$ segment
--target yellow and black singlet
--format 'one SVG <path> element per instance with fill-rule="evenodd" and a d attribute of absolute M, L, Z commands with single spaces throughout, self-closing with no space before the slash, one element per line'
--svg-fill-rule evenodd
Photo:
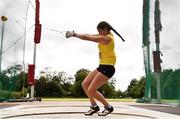
<path fill-rule="evenodd" d="M 105 45 L 101 43 L 98 44 L 99 54 L 99 64 L 102 65 L 113 65 L 114 66 L 116 62 L 116 55 L 114 51 L 114 38 L 112 34 L 108 34 L 108 35 L 111 39 L 110 43 L 106 45 Z"/>

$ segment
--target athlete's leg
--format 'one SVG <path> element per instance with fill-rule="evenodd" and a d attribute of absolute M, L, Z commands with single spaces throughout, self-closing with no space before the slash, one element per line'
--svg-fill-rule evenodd
<path fill-rule="evenodd" d="M 95 70 L 90 73 L 89 74 L 82 83 L 82 86 L 91 103 L 92 107 L 93 105 L 97 105 L 96 104 L 94 97 L 90 95 L 88 95 L 87 91 L 89 87 L 89 86 L 94 78 L 98 72 L 99 71 Z"/>
<path fill-rule="evenodd" d="M 96 99 L 101 102 L 104 106 L 106 106 L 110 105 L 102 94 L 98 91 L 96 91 L 93 95 L 95 99 Z"/>
<path fill-rule="evenodd" d="M 105 116 L 110 113 L 113 112 L 114 108 L 107 102 L 103 95 L 98 92 L 97 89 L 99 88 L 107 82 L 109 78 L 104 75 L 100 72 L 96 74 L 96 75 L 89 86 L 88 91 L 87 89 L 87 94 L 90 96 L 92 96 L 99 100 L 104 106 L 104 111 L 103 109 L 102 113 L 98 113 L 99 116 Z"/>
<path fill-rule="evenodd" d="M 84 114 L 88 116 L 89 115 L 91 115 L 99 111 L 100 110 L 99 107 L 96 102 L 94 97 L 89 95 L 88 95 L 87 91 L 89 86 L 94 78 L 98 72 L 97 70 L 92 71 L 94 72 L 89 73 L 89 74 L 82 83 L 82 86 L 85 92 L 89 99 L 91 104 L 90 109 L 90 110 L 85 113 Z"/>
<path fill-rule="evenodd" d="M 101 73 L 102 72 L 98 72 L 94 78 L 91 82 L 86 92 L 90 97 L 94 97 L 98 100 L 105 106 L 109 105 L 109 104 L 101 93 L 96 90 L 99 88 L 106 83 L 107 83 L 107 82 L 109 78 Z"/>

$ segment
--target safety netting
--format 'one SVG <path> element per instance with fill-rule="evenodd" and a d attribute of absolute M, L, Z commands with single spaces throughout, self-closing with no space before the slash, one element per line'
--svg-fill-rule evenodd
<path fill-rule="evenodd" d="M 180 103 L 180 55 L 179 57 L 180 52 L 179 48 L 180 44 L 179 36 L 180 30 L 180 22 L 179 24 L 180 16 L 180 1 L 178 0 L 144 0 L 143 7 L 143 46 L 144 62 L 146 74 L 146 81 L 145 98 L 152 101 L 152 102 L 163 103 L 174 104 L 179 105 Z"/>
<path fill-rule="evenodd" d="M 29 55 L 33 54 L 33 51 L 31 54 L 27 54 L 26 50 L 27 48 L 31 48 L 33 44 L 34 43 L 29 41 L 26 39 L 26 35 L 27 36 L 31 38 L 28 34 L 30 32 L 34 32 L 34 25 L 30 26 L 26 25 L 27 23 L 28 9 L 33 10 L 35 10 L 29 7 L 30 6 L 30 2 L 26 0 L 14 0 L 16 1 L 8 0 L 0 0 L 0 18 L 1 16 L 0 25 L 1 46 L 0 53 L 0 64 L 1 69 L 0 74 L 0 99 L 1 101 L 5 101 L 11 99 L 24 98 L 27 94 L 28 85 L 27 84 L 27 68 L 25 60 L 26 60 L 26 56 Z M 27 47 L 26 45 L 28 41 L 29 42 Z M 33 20 L 32 24 L 35 21 Z"/>

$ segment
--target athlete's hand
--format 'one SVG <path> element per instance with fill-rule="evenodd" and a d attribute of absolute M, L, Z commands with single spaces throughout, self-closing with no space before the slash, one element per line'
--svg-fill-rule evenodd
<path fill-rule="evenodd" d="M 76 35 L 77 34 L 73 31 L 67 31 L 66 34 L 66 38 L 75 37 Z"/>

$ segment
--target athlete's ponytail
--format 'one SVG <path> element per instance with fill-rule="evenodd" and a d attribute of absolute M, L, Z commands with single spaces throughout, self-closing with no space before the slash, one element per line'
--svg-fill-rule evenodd
<path fill-rule="evenodd" d="M 97 29 L 103 29 L 108 28 L 106 29 L 110 31 L 111 30 L 115 33 L 124 41 L 125 41 L 123 37 L 108 23 L 109 22 L 104 21 L 100 22 L 97 26 Z"/>
<path fill-rule="evenodd" d="M 125 42 L 124 38 L 112 27 L 112 29 L 111 30 L 115 33 L 121 38 L 123 42 Z"/>

